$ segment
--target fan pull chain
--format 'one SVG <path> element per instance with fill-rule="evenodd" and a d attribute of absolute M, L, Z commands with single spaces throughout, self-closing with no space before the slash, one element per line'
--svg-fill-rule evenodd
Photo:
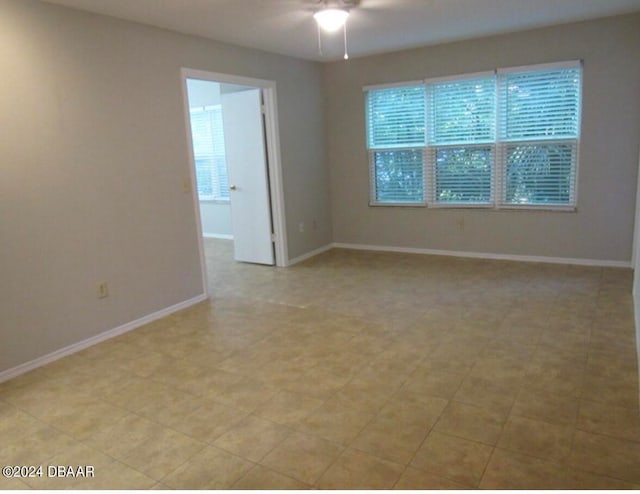
<path fill-rule="evenodd" d="M 316 24 L 317 29 L 318 41 L 318 51 L 320 56 L 323 56 L 322 43 L 321 39 L 321 35 L 320 28 L 318 24 Z"/>
<path fill-rule="evenodd" d="M 344 44 L 344 59 L 347 60 L 349 59 L 347 43 L 347 23 L 346 20 L 343 26 Z"/>

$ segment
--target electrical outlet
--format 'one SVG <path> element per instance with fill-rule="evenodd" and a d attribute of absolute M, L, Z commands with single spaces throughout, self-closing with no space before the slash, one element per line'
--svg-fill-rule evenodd
<path fill-rule="evenodd" d="M 189 177 L 185 177 L 183 180 L 182 188 L 184 193 L 190 193 L 191 191 L 191 181 Z"/>
<path fill-rule="evenodd" d="M 299 232 L 302 233 L 305 231 L 305 226 L 304 221 L 300 221 L 302 222 L 299 222 Z"/>
<path fill-rule="evenodd" d="M 456 223 L 461 231 L 464 231 L 465 225 L 465 221 L 463 217 L 461 218 L 459 218 Z"/>
<path fill-rule="evenodd" d="M 108 286 L 107 282 L 102 282 L 98 284 L 97 289 L 97 297 L 100 299 L 108 297 L 109 293 L 108 292 Z"/>

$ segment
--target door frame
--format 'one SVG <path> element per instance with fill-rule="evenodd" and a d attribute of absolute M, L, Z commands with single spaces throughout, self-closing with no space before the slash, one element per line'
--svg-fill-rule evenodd
<path fill-rule="evenodd" d="M 182 67 L 181 72 L 181 83 L 185 124 L 188 141 L 188 153 L 190 165 L 190 181 L 193 201 L 196 218 L 204 292 L 208 293 L 207 286 L 206 265 L 204 251 L 200 208 L 197 190 L 195 163 L 191 142 L 192 138 L 190 120 L 187 84 L 187 79 L 195 79 L 226 84 L 244 85 L 261 89 L 264 101 L 265 132 L 272 224 L 274 236 L 275 256 L 276 267 L 285 267 L 288 263 L 288 255 L 283 185 L 277 106 L 276 81 L 260 79 Z"/>

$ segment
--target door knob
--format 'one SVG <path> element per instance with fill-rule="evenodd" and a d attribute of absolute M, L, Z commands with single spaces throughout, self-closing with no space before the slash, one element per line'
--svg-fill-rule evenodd
<path fill-rule="evenodd" d="M 230 188 L 230 190 L 235 191 L 233 190 L 237 190 L 237 186 L 236 185 L 232 185 L 228 188 Z"/>

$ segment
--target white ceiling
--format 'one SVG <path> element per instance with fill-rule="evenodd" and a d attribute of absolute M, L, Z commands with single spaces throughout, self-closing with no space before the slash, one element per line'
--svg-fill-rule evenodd
<path fill-rule="evenodd" d="M 619 14 L 640 11 L 640 0 L 361 0 L 360 5 L 351 11 L 348 23 L 349 52 L 351 56 L 360 56 L 420 46 Z M 234 44 L 312 60 L 336 60 L 342 57 L 342 34 L 323 35 L 324 57 L 318 54 L 316 27 L 312 15 L 319 5 L 318 0 L 44 0 L 49 2 L 129 20 Z"/>

